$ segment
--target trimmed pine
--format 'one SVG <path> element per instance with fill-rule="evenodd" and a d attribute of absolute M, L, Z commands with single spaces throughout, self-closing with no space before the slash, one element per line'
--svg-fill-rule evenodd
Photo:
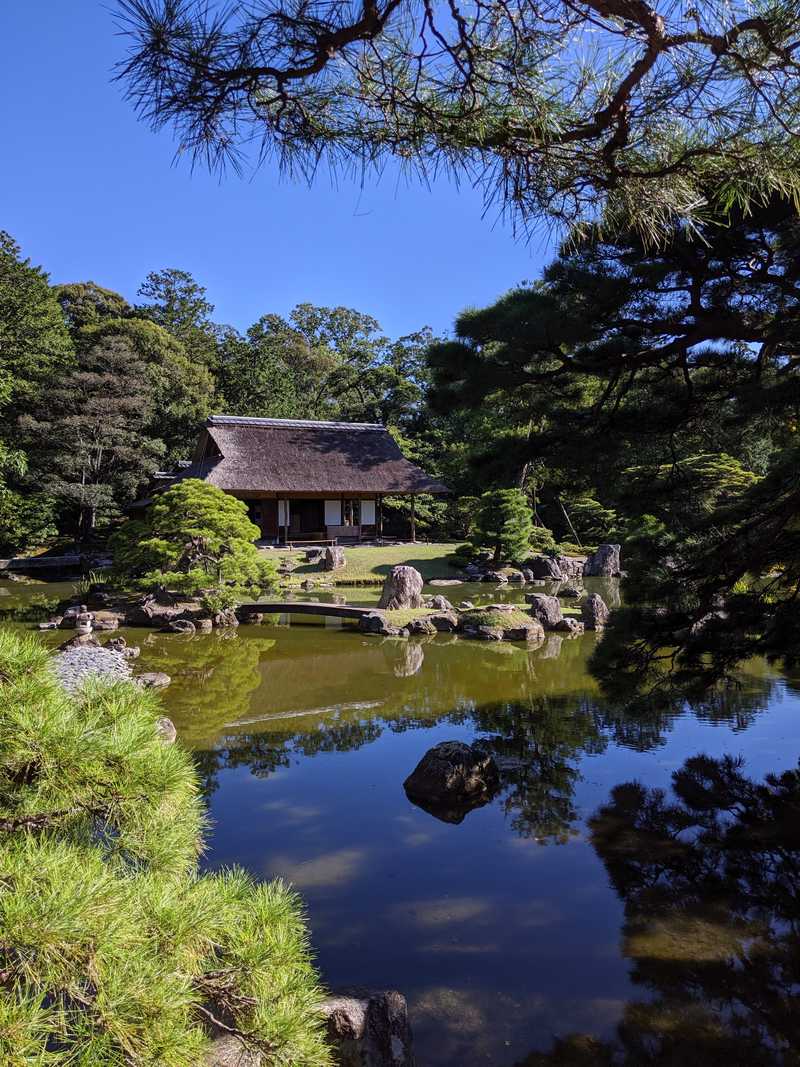
<path fill-rule="evenodd" d="M 241 870 L 199 875 L 205 817 L 190 756 L 177 745 L 164 745 L 156 735 L 159 700 L 129 683 L 90 687 L 78 698 L 69 697 L 54 680 L 46 651 L 33 640 L 0 630 L 0 1062 L 7 1067 L 198 1067 L 208 1046 L 209 1013 L 239 1031 L 244 1044 L 264 1052 L 264 1064 L 328 1067 L 331 1058 L 321 1031 L 320 988 L 312 962 L 305 919 L 299 897 L 282 883 L 259 884 Z"/>

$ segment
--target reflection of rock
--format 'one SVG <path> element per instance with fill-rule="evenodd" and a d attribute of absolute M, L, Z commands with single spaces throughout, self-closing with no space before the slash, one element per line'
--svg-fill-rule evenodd
<path fill-rule="evenodd" d="M 416 675 L 422 667 L 424 662 L 424 651 L 423 644 L 416 642 L 400 643 L 400 656 L 393 669 L 395 677 L 410 677 Z"/>
<path fill-rule="evenodd" d="M 619 577 L 620 571 L 620 544 L 601 544 L 595 553 L 586 560 L 583 569 L 583 574 L 588 577 Z"/>
<path fill-rule="evenodd" d="M 426 753 L 404 783 L 405 792 L 411 801 L 441 820 L 459 824 L 468 812 L 492 799 L 499 787 L 498 769 L 490 753 L 477 741 L 471 746 L 459 741 L 439 743 Z"/>
<path fill-rule="evenodd" d="M 378 606 L 380 609 L 395 610 L 417 609 L 424 606 L 422 596 L 423 580 L 421 574 L 415 568 L 404 565 L 399 565 L 394 567 L 385 582 Z"/>
<path fill-rule="evenodd" d="M 607 578 L 605 579 L 596 579 L 593 583 L 594 591 L 598 592 L 610 609 L 618 608 L 621 604 L 620 585 L 620 580 L 615 578 Z"/>
<path fill-rule="evenodd" d="M 397 991 L 372 991 L 361 989 L 344 989 L 333 993 L 323 1001 L 322 1009 L 326 1022 L 327 1036 L 334 1048 L 338 1067 L 414 1067 L 411 1030 L 405 997 Z"/>
<path fill-rule="evenodd" d="M 562 643 L 564 639 L 560 634 L 551 633 L 546 636 L 545 642 L 539 653 L 541 659 L 556 659 L 560 655 Z"/>
<path fill-rule="evenodd" d="M 582 603 L 581 608 L 583 622 L 586 629 L 591 630 L 598 630 L 603 628 L 607 623 L 610 613 L 608 608 L 601 597 L 597 593 L 593 593 Z"/>

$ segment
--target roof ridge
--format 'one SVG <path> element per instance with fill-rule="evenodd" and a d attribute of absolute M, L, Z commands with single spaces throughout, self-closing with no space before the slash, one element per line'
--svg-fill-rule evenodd
<path fill-rule="evenodd" d="M 241 425 L 264 426 L 279 428 L 329 428 L 355 430 L 386 431 L 386 427 L 378 423 L 360 423 L 336 421 L 264 418 L 221 415 L 210 415 L 206 421 L 206 426 L 225 425 Z"/>

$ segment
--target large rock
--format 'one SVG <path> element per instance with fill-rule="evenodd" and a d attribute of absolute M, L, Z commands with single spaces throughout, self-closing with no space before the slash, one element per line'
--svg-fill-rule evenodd
<path fill-rule="evenodd" d="M 558 597 L 541 594 L 526 594 L 526 600 L 530 606 L 530 612 L 533 618 L 539 621 L 545 630 L 551 630 L 556 628 L 562 619 L 561 605 Z"/>
<path fill-rule="evenodd" d="M 584 633 L 585 626 L 583 622 L 569 616 L 563 618 L 555 628 L 557 631 L 565 633 L 572 636 L 578 636 Z"/>
<path fill-rule="evenodd" d="M 561 570 L 556 560 L 551 557 L 544 555 L 538 555 L 527 559 L 523 573 L 528 570 L 531 574 L 533 579 L 540 579 L 561 581 L 563 577 Z"/>
<path fill-rule="evenodd" d="M 581 612 L 584 625 L 587 630 L 598 630 L 603 628 L 606 624 L 609 618 L 610 613 L 608 608 L 602 598 L 598 594 L 594 593 L 581 603 Z"/>
<path fill-rule="evenodd" d="M 458 617 L 454 610 L 453 612 L 439 612 L 430 616 L 429 619 L 437 631 L 447 633 L 452 632 L 458 629 L 459 623 Z"/>
<path fill-rule="evenodd" d="M 182 613 L 182 609 L 174 603 L 165 603 L 160 601 L 153 595 L 148 595 L 136 604 L 130 607 L 126 614 L 125 622 L 131 626 L 143 626 L 160 627 L 177 618 Z"/>
<path fill-rule="evenodd" d="M 344 549 L 337 546 L 328 546 L 325 550 L 324 556 L 322 560 L 322 566 L 325 571 L 333 571 L 345 567 L 346 563 Z"/>
<path fill-rule="evenodd" d="M 146 672 L 137 676 L 135 680 L 142 688 L 164 688 L 170 685 L 171 681 L 170 676 L 163 672 Z"/>
<path fill-rule="evenodd" d="M 192 621 L 185 619 L 173 619 L 167 623 L 161 628 L 160 632 L 165 633 L 171 633 L 192 635 L 196 633 L 196 626 Z"/>
<path fill-rule="evenodd" d="M 380 636 L 400 636 L 406 632 L 388 622 L 385 616 L 380 612 L 375 611 L 367 614 L 360 617 L 358 622 L 359 628 L 363 633 L 379 635 Z"/>
<path fill-rule="evenodd" d="M 420 573 L 413 566 L 399 565 L 393 568 L 384 585 L 378 608 L 387 610 L 410 609 L 416 609 L 424 606 L 422 594 L 423 579 Z"/>
<path fill-rule="evenodd" d="M 499 772 L 492 756 L 477 742 L 471 746 L 459 741 L 448 741 L 436 745 L 426 753 L 404 783 L 405 792 L 411 801 L 443 821 L 459 824 L 469 811 L 490 801 L 499 788 Z"/>
<path fill-rule="evenodd" d="M 415 1067 L 412 1043 L 412 1035 L 405 996 L 395 991 L 376 991 L 354 988 L 334 992 L 324 1000 L 321 1007 L 326 1021 L 327 1036 L 335 1051 L 335 1059 L 338 1067 Z"/>
<path fill-rule="evenodd" d="M 620 544 L 601 544 L 593 555 L 587 558 L 583 567 L 583 575 L 589 577 L 619 577 L 621 568 L 620 559 Z"/>
<path fill-rule="evenodd" d="M 438 611 L 449 612 L 454 612 L 455 609 L 451 602 L 443 595 L 436 595 L 431 600 L 431 607 Z"/>
<path fill-rule="evenodd" d="M 567 556 L 561 555 L 556 557 L 556 561 L 560 571 L 565 579 L 578 580 L 582 577 L 584 565 L 587 557 L 583 556 Z"/>

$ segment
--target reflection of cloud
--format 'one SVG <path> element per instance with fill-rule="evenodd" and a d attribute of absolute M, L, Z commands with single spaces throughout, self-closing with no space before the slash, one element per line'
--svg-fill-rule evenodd
<path fill-rule="evenodd" d="M 489 1020 L 487 1008 L 478 1003 L 478 998 L 469 992 L 445 987 L 434 987 L 423 991 L 412 999 L 413 1018 L 429 1016 L 439 1026 L 455 1030 L 461 1035 L 471 1034 L 478 1035 L 487 1028 Z"/>
<path fill-rule="evenodd" d="M 280 876 L 300 888 L 336 887 L 352 881 L 361 873 L 366 856 L 364 850 L 356 849 L 342 849 L 305 860 L 299 860 L 284 856 L 274 856 L 268 863 L 268 873 L 270 877 Z"/>
<path fill-rule="evenodd" d="M 429 844 L 435 839 L 433 834 L 420 831 L 409 834 L 402 839 L 402 844 L 407 847 L 417 847 Z"/>
<path fill-rule="evenodd" d="M 451 940 L 435 942 L 422 946 L 420 951 L 427 953 L 442 954 L 483 955 L 499 951 L 499 947 L 495 944 L 467 942 L 462 942 L 456 938 Z"/>
<path fill-rule="evenodd" d="M 487 912 L 490 907 L 490 900 L 483 898 L 462 897 L 464 898 L 442 898 L 441 900 L 419 901 L 403 907 L 403 918 L 409 918 L 421 926 L 429 927 L 468 921 Z"/>
<path fill-rule="evenodd" d="M 294 804 L 287 800 L 276 800 L 259 805 L 261 811 L 279 814 L 289 821 L 294 822 L 301 822 L 320 818 L 322 814 L 321 809 L 306 805 Z"/>

